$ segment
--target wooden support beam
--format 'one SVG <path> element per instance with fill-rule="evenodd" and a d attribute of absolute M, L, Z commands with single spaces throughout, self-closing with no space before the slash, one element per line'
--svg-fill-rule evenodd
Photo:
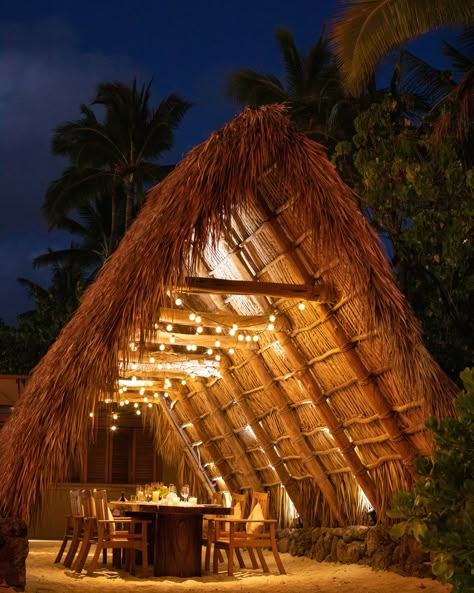
<path fill-rule="evenodd" d="M 155 347 L 157 351 L 160 343 L 172 346 L 179 346 L 194 345 L 207 348 L 232 348 L 236 349 L 251 350 L 258 349 L 254 342 L 239 341 L 237 335 L 233 336 L 226 335 L 190 334 L 157 331 L 152 338 L 156 344 Z M 174 342 L 170 343 L 170 336 L 174 336 Z M 220 342 L 220 346 L 215 346 L 216 339 Z"/>
<path fill-rule="evenodd" d="M 190 381 L 193 391 L 190 392 L 188 397 L 202 395 L 206 398 L 211 407 L 211 414 L 216 419 L 219 426 L 223 427 L 223 435 L 226 441 L 230 446 L 235 456 L 235 460 L 244 479 L 240 486 L 241 489 L 252 489 L 258 491 L 263 491 L 263 486 L 254 469 L 238 438 L 234 433 L 234 429 L 227 416 L 222 411 L 218 401 L 210 389 L 195 381 Z"/>
<path fill-rule="evenodd" d="M 306 284 L 291 284 L 267 282 L 238 280 L 231 280 L 216 278 L 209 278 L 187 277 L 183 286 L 175 287 L 174 290 L 183 293 L 192 293 L 242 295 L 257 295 L 270 296 L 280 298 L 293 298 L 313 301 L 317 301 L 324 295 L 319 287 L 313 282 Z"/>
<path fill-rule="evenodd" d="M 159 321 L 163 323 L 169 323 L 175 325 L 197 326 L 200 325 L 204 327 L 213 328 L 220 326 L 224 328 L 231 328 L 235 323 L 240 331 L 262 331 L 266 330 L 269 322 L 268 316 L 264 315 L 246 316 L 227 313 L 219 313 L 197 312 L 181 309 L 168 308 L 162 307 L 159 312 Z M 190 313 L 200 317 L 201 321 L 199 324 L 189 318 Z M 279 317 L 274 323 L 276 329 L 280 329 L 281 320 Z"/>

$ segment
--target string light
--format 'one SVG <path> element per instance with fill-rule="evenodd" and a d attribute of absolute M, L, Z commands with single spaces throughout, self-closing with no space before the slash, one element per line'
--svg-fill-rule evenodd
<path fill-rule="evenodd" d="M 119 404 L 122 408 L 124 405 L 124 401 L 120 401 Z"/>
<path fill-rule="evenodd" d="M 175 343 L 175 337 L 173 334 L 171 337 L 170 335 L 169 341 L 171 344 Z"/>
<path fill-rule="evenodd" d="M 167 324 L 166 326 L 166 330 L 169 332 L 171 332 L 173 330 L 173 326 L 171 324 Z"/>
<path fill-rule="evenodd" d="M 129 404 L 129 400 L 127 399 L 125 399 L 125 405 L 128 405 Z"/>
<path fill-rule="evenodd" d="M 148 404 L 148 408 L 152 408 L 153 404 L 151 402 L 149 403 Z"/>
<path fill-rule="evenodd" d="M 124 385 L 122 388 L 123 392 L 126 392 L 127 390 L 127 386 Z"/>
<path fill-rule="evenodd" d="M 134 403 L 134 407 L 137 408 L 138 408 L 138 403 Z"/>
<path fill-rule="evenodd" d="M 202 319 L 202 317 L 198 315 L 198 316 L 195 317 L 196 324 L 197 323 L 201 323 Z"/>
<path fill-rule="evenodd" d="M 109 428 L 113 431 L 115 431 L 117 428 L 117 426 L 113 425 Z"/>
<path fill-rule="evenodd" d="M 239 334 L 238 337 L 238 341 L 244 341 L 244 336 L 243 334 Z"/>
<path fill-rule="evenodd" d="M 158 398 L 158 394 L 156 391 L 153 395 L 154 398 Z"/>
<path fill-rule="evenodd" d="M 160 344 L 159 346 L 159 350 L 162 351 L 166 350 L 165 349 L 165 345 L 164 344 Z"/>
<path fill-rule="evenodd" d="M 221 342 L 218 340 L 216 340 L 215 343 L 215 347 L 218 348 L 221 346 Z"/>
<path fill-rule="evenodd" d="M 300 302 L 298 305 L 298 309 L 301 311 L 305 310 L 305 304 L 304 302 Z"/>
<path fill-rule="evenodd" d="M 192 321 L 194 321 L 196 319 L 196 315 L 193 313 L 192 312 L 189 316 L 189 320 Z"/>
<path fill-rule="evenodd" d="M 143 387 L 141 387 L 139 391 L 140 396 L 141 395 L 144 395 L 145 391 L 145 388 Z"/>
<path fill-rule="evenodd" d="M 221 356 L 220 355 L 216 355 L 215 358 L 216 361 L 220 361 L 221 360 Z"/>
<path fill-rule="evenodd" d="M 165 391 L 164 393 L 164 397 L 167 398 L 169 397 L 169 393 Z"/>
<path fill-rule="evenodd" d="M 276 316 L 273 314 L 272 313 L 269 317 L 269 321 L 272 323 L 276 321 Z"/>
<path fill-rule="evenodd" d="M 238 326 L 237 324 L 233 324 L 232 327 L 233 330 L 236 331 L 238 330 Z"/>
<path fill-rule="evenodd" d="M 136 412 L 136 413 L 138 416 L 141 415 L 141 411 L 137 409 Z"/>
<path fill-rule="evenodd" d="M 236 329 L 232 328 L 229 331 L 229 335 L 232 336 L 234 336 L 236 333 Z"/>
<path fill-rule="evenodd" d="M 152 355 L 149 359 L 150 364 L 151 363 L 155 363 L 155 359 Z"/>
<path fill-rule="evenodd" d="M 89 413 L 90 418 L 93 418 L 94 417 L 94 413 L 92 412 Z"/>
<path fill-rule="evenodd" d="M 232 354 L 230 355 L 234 354 L 235 351 L 234 348 L 229 348 L 229 354 Z"/>
<path fill-rule="evenodd" d="M 198 326 L 196 331 L 197 331 L 198 334 L 201 334 L 203 331 L 203 326 Z"/>
<path fill-rule="evenodd" d="M 269 323 L 267 327 L 267 330 L 272 331 L 274 330 L 274 325 L 273 323 Z"/>
<path fill-rule="evenodd" d="M 157 366 L 158 370 L 162 370 L 163 368 L 163 366 L 160 362 Z"/>
<path fill-rule="evenodd" d="M 222 328 L 221 326 L 217 326 L 215 329 L 215 331 L 218 335 L 219 334 L 222 332 Z"/>
<path fill-rule="evenodd" d="M 177 306 L 181 306 L 182 305 L 182 301 L 181 298 L 177 297 L 179 298 L 176 298 L 175 303 Z"/>
<path fill-rule="evenodd" d="M 143 400 L 145 403 L 148 402 L 148 397 L 144 397 Z"/>
<path fill-rule="evenodd" d="M 136 376 L 132 376 L 131 380 L 134 382 L 138 379 L 137 378 Z"/>
<path fill-rule="evenodd" d="M 213 353 L 213 351 L 210 347 L 207 351 L 208 356 L 209 355 L 212 355 Z"/>
<path fill-rule="evenodd" d="M 116 420 L 118 419 L 118 414 L 116 413 L 115 412 L 112 416 L 113 419 Z"/>
<path fill-rule="evenodd" d="M 131 366 L 132 370 L 136 370 L 138 367 L 136 363 L 133 363 Z"/>
<path fill-rule="evenodd" d="M 245 337 L 245 341 L 248 342 L 250 342 L 252 338 L 251 337 L 250 335 L 246 335 Z"/>
<path fill-rule="evenodd" d="M 253 341 L 256 342 L 260 341 L 259 340 L 259 336 L 258 335 L 254 335 L 253 337 Z"/>
<path fill-rule="evenodd" d="M 181 382 L 182 385 L 186 385 L 186 381 L 184 378 Z"/>

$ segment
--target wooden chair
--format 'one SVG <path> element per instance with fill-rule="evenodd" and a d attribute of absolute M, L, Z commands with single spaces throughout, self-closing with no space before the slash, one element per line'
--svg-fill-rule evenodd
<path fill-rule="evenodd" d="M 263 554 L 263 548 L 271 548 L 280 574 L 286 574 L 278 552 L 276 541 L 276 520 L 268 519 L 268 493 L 253 492 L 249 517 L 246 519 L 216 518 L 215 525 L 215 530 L 213 564 L 213 571 L 218 573 L 218 550 L 226 550 L 228 557 L 228 575 L 233 576 L 233 564 L 234 552 L 238 558 L 241 548 L 247 549 L 251 558 L 253 569 L 258 568 L 254 552 L 255 549 L 259 558 L 264 572 L 270 572 Z M 227 522 L 229 526 L 229 532 L 222 531 L 222 527 Z M 246 529 L 238 528 L 240 526 Z"/>
<path fill-rule="evenodd" d="M 80 541 L 80 536 L 82 536 L 84 524 L 84 515 L 79 490 L 71 490 L 69 493 L 70 497 L 71 511 L 71 515 L 66 516 L 66 523 L 64 535 L 60 548 L 56 557 L 54 563 L 59 563 L 66 548 L 68 542 L 71 542 L 68 552 L 65 559 L 64 565 L 70 567 Z"/>
<path fill-rule="evenodd" d="M 89 546 L 94 543 L 96 547 L 93 557 L 87 569 L 87 575 L 92 575 L 96 567 L 101 551 L 109 549 L 122 549 L 127 551 L 126 568 L 134 575 L 135 573 L 135 552 L 139 550 L 142 554 L 142 570 L 143 576 L 147 576 L 148 570 L 147 529 L 149 521 L 139 519 L 119 517 L 115 518 L 112 517 L 107 505 L 107 495 L 105 490 L 101 490 L 93 493 L 93 498 L 95 503 L 97 536 L 91 539 Z M 124 530 L 116 530 L 116 523 L 126 527 Z M 137 525 L 141 527 L 140 532 L 136 531 Z"/>

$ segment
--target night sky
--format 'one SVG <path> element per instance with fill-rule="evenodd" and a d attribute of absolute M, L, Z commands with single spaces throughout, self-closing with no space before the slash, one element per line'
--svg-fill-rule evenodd
<path fill-rule="evenodd" d="M 49 233 L 40 211 L 45 190 L 49 183 L 61 174 L 65 163 L 50 154 L 50 141 L 53 128 L 66 120 L 79 118 L 80 103 L 90 103 L 98 82 L 119 80 L 130 83 L 135 75 L 141 83 L 154 79 L 151 105 L 157 105 L 164 96 L 174 91 L 194 104 L 177 131 L 175 147 L 162 162 L 175 162 L 236 114 L 239 109 L 225 99 L 223 89 L 227 75 L 238 68 L 244 67 L 281 76 L 283 71 L 274 36 L 277 26 L 285 26 L 293 33 L 298 46 L 305 50 L 316 41 L 323 25 L 335 12 L 337 0 L 318 1 L 314 0 L 242 0 L 237 3 L 227 0 L 140 2 L 127 6 L 108 0 L 79 2 L 51 0 L 44 2 L 26 1 L 3 3 L 0 19 L 0 177 L 1 199 L 0 234 L 0 318 L 13 324 L 17 314 L 31 308 L 25 289 L 15 282 L 20 275 L 46 286 L 48 282 L 45 272 L 33 270 L 31 262 L 36 255 L 69 244 L 70 237 L 54 231 Z M 434 42 L 419 42 L 419 54 L 433 61 Z"/>

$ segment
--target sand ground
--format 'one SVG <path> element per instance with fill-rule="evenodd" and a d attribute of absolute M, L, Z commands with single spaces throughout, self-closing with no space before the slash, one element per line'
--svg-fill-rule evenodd
<path fill-rule="evenodd" d="M 55 565 L 53 561 L 59 547 L 59 542 L 45 541 L 30 541 L 30 550 L 27 562 L 27 578 L 26 593 L 109 593 L 162 593 L 236 591 L 248 593 L 261 592 L 267 589 L 273 593 L 333 593 L 339 591 L 346 593 L 447 593 L 448 589 L 434 580 L 400 576 L 394 573 L 382 571 L 376 572 L 365 566 L 330 563 L 319 563 L 304 557 L 293 557 L 288 554 L 280 555 L 288 575 L 278 575 L 271 552 L 267 559 L 271 574 L 264 574 L 260 571 L 246 570 L 235 570 L 235 577 L 227 577 L 223 563 L 219 575 L 209 574 L 199 578 L 185 579 L 168 577 L 143 579 L 113 568 L 100 565 L 94 576 L 88 577 L 84 574 L 78 575 L 59 564 Z"/>

